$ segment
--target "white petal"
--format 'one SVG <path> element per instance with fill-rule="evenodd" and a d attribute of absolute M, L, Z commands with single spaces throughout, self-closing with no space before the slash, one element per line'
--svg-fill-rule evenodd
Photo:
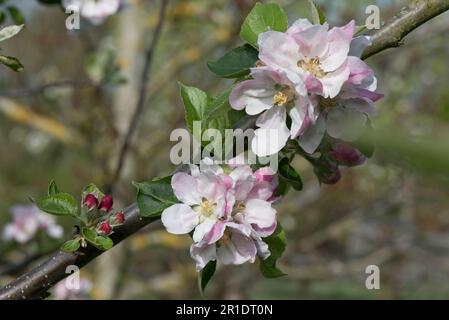
<path fill-rule="evenodd" d="M 284 69 L 293 69 L 297 68 L 297 62 L 303 58 L 299 51 L 299 46 L 293 38 L 285 33 L 273 31 L 268 31 L 260 34 L 258 39 L 259 49 L 259 57 L 267 66 Z"/>
<path fill-rule="evenodd" d="M 299 144 L 308 154 L 313 154 L 320 144 L 326 130 L 326 122 L 323 116 L 319 116 L 315 123 L 308 128 L 305 132 L 299 139 Z"/>
<path fill-rule="evenodd" d="M 284 107 L 275 107 L 267 111 L 259 117 L 256 123 L 260 128 L 255 131 L 255 136 L 252 142 L 252 151 L 259 156 L 266 156 L 274 154 L 280 151 L 285 145 L 291 133 L 286 125 L 286 111 Z"/>
<path fill-rule="evenodd" d="M 333 98 L 337 96 L 340 92 L 343 85 L 348 79 L 350 74 L 350 70 L 345 63 L 344 65 L 335 71 L 327 74 L 326 76 L 320 79 L 323 86 L 323 96 L 326 98 Z"/>
<path fill-rule="evenodd" d="M 179 200 L 188 205 L 192 205 L 201 203 L 201 198 L 197 191 L 197 179 L 188 174 L 181 172 L 177 172 L 179 173 L 174 174 L 172 178 L 172 186 L 174 193 Z"/>
<path fill-rule="evenodd" d="M 199 221 L 198 214 L 194 211 L 188 205 L 182 204 L 176 204 L 164 210 L 161 216 L 161 220 L 164 226 L 169 233 L 176 234 L 185 234 L 190 232 L 198 225 Z"/>
<path fill-rule="evenodd" d="M 195 260 L 196 264 L 196 268 L 197 272 L 201 271 L 207 264 L 209 262 L 213 260 L 216 260 L 217 256 L 216 255 L 216 248 L 215 244 L 211 245 L 210 245 L 203 243 L 197 243 L 199 244 L 194 244 L 191 246 L 190 251 L 191 257 Z"/>
<path fill-rule="evenodd" d="M 193 234 L 193 238 L 194 242 L 200 242 L 202 239 L 203 241 L 204 236 L 211 231 L 216 221 L 215 219 L 206 219 L 205 221 L 196 226 L 195 230 Z"/>

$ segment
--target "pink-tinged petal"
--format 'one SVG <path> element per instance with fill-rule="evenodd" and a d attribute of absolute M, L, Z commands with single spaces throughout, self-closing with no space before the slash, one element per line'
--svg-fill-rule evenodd
<path fill-rule="evenodd" d="M 208 173 L 201 173 L 197 180 L 198 193 L 200 196 L 200 198 L 204 198 L 210 201 L 215 201 L 220 197 L 224 197 L 227 190 L 223 182 L 219 176 Z"/>
<path fill-rule="evenodd" d="M 348 55 L 352 38 L 353 37 L 348 37 L 348 30 L 343 28 L 334 28 L 329 31 L 329 49 L 327 55 L 321 59 L 321 68 L 326 72 L 331 72 L 336 70 L 342 66 L 346 62 Z"/>
<path fill-rule="evenodd" d="M 314 25 L 305 30 L 295 34 L 292 36 L 296 41 L 300 47 L 300 51 L 303 56 L 311 59 L 317 57 L 321 57 L 325 55 L 328 51 L 329 47 L 328 36 L 328 30 L 327 25 Z"/>
<path fill-rule="evenodd" d="M 226 222 L 222 221 L 217 221 L 212 227 L 208 234 L 204 237 L 204 242 L 208 244 L 212 244 L 216 242 L 222 238 L 224 234 L 224 232 L 226 228 Z"/>
<path fill-rule="evenodd" d="M 291 128 L 290 133 L 291 131 L 291 138 L 293 139 L 303 134 L 308 128 L 311 125 L 316 121 L 315 109 L 314 105 L 310 99 L 305 97 L 300 97 L 297 101 L 295 107 L 291 109 L 289 114 L 292 120 Z"/>
<path fill-rule="evenodd" d="M 259 49 L 259 59 L 267 65 L 271 67 L 285 69 L 293 69 L 297 68 L 297 62 L 304 57 L 299 53 L 299 47 L 294 39 L 285 33 L 273 31 L 268 31 L 260 34 L 258 39 Z"/>
<path fill-rule="evenodd" d="M 253 187 L 254 183 L 253 172 L 249 166 L 242 166 L 238 167 L 231 172 L 230 175 L 234 182 L 234 186 L 235 198 L 237 201 L 244 200 Z"/>
<path fill-rule="evenodd" d="M 323 86 L 319 79 L 310 74 L 306 77 L 305 83 L 308 93 L 313 94 L 317 94 L 321 95 L 323 92 Z"/>
<path fill-rule="evenodd" d="M 330 110 L 327 119 L 327 133 L 332 137 L 346 141 L 353 141 L 357 139 L 361 134 L 365 128 L 367 118 L 365 114 L 357 110 L 341 107 L 335 107 Z"/>
<path fill-rule="evenodd" d="M 276 172 L 271 168 L 267 166 L 268 167 L 263 167 L 255 171 L 254 174 L 253 174 L 257 181 L 258 182 L 272 182 L 276 177 Z"/>
<path fill-rule="evenodd" d="M 231 93 L 230 98 L 230 104 L 233 109 L 237 110 L 241 110 L 246 109 L 247 114 L 253 115 L 258 114 L 270 108 L 273 104 L 273 97 L 276 93 L 273 83 L 269 83 L 263 82 L 259 80 L 248 80 L 242 82 L 235 87 Z"/>
<path fill-rule="evenodd" d="M 197 179 L 183 172 L 179 172 L 174 174 L 171 181 L 172 186 L 174 193 L 179 200 L 184 203 L 188 205 L 193 205 L 201 203 L 201 198 L 197 190 Z"/>
<path fill-rule="evenodd" d="M 297 33 L 305 30 L 309 28 L 315 26 L 307 19 L 297 19 L 286 32 L 287 34 L 291 36 Z"/>
<path fill-rule="evenodd" d="M 209 245 L 201 242 L 202 243 L 192 244 L 192 245 L 190 249 L 190 254 L 192 258 L 196 263 L 196 271 L 199 272 L 206 266 L 209 262 L 217 259 L 216 251 L 216 247 L 213 243 L 213 245 Z"/>
<path fill-rule="evenodd" d="M 271 254 L 269 247 L 261 238 L 257 238 L 255 239 L 254 239 L 257 251 L 257 255 L 263 260 L 267 259 Z"/>
<path fill-rule="evenodd" d="M 385 96 L 382 94 L 378 93 L 368 90 L 361 88 L 357 88 L 356 91 L 357 95 L 362 98 L 366 98 L 372 101 L 373 102 L 375 102 L 383 98 Z"/>
<path fill-rule="evenodd" d="M 348 40 L 352 41 L 353 39 L 354 34 L 356 30 L 356 25 L 354 20 L 351 20 L 349 23 L 342 27 L 334 27 L 333 29 L 338 29 L 342 31 L 346 38 Z M 332 31 L 332 29 L 330 30 Z"/>
<path fill-rule="evenodd" d="M 376 116 L 377 115 L 377 111 L 374 102 L 369 99 L 365 98 L 348 98 L 350 99 L 343 100 L 342 99 L 341 104 L 345 106 L 346 108 L 355 110 L 372 116 Z"/>
<path fill-rule="evenodd" d="M 57 239 L 62 238 L 64 232 L 62 227 L 58 225 L 54 225 L 53 223 L 53 225 L 49 225 L 46 229 L 46 233 L 51 237 Z"/>
<path fill-rule="evenodd" d="M 186 234 L 190 232 L 198 225 L 199 221 L 198 215 L 192 208 L 185 204 L 175 204 L 164 210 L 161 216 L 161 220 L 164 226 L 169 233 L 176 234 Z"/>
<path fill-rule="evenodd" d="M 260 237 L 267 237 L 273 234 L 277 227 L 277 221 L 275 221 L 270 227 L 264 228 L 260 228 L 256 225 L 253 225 L 254 232 Z"/>
<path fill-rule="evenodd" d="M 217 248 L 217 256 L 220 262 L 226 265 L 230 264 L 234 265 L 238 265 L 242 264 L 246 262 L 254 262 L 257 254 L 257 250 L 253 240 L 249 237 L 241 233 L 237 229 L 232 229 L 231 233 L 230 238 L 220 244 Z"/>
<path fill-rule="evenodd" d="M 350 56 L 361 57 L 365 49 L 372 44 L 372 38 L 369 36 L 361 36 L 354 38 L 351 43 L 349 53 Z"/>
<path fill-rule="evenodd" d="M 274 154 L 280 151 L 285 145 L 290 135 L 290 131 L 286 125 L 286 110 L 282 107 L 273 107 L 261 115 L 257 120 L 256 125 L 261 128 L 255 131 L 255 136 L 252 142 L 252 151 L 259 156 L 266 156 Z"/>
<path fill-rule="evenodd" d="M 326 122 L 323 116 L 319 116 L 314 124 L 310 126 L 298 140 L 299 144 L 304 151 L 310 154 L 314 153 L 320 144 L 326 130 Z"/>
<path fill-rule="evenodd" d="M 364 62 L 359 58 L 355 57 L 348 57 L 347 63 L 349 70 L 350 68 L 350 73 L 348 81 L 348 83 L 355 85 L 361 85 L 364 81 L 364 80 L 368 78 L 371 79 L 370 82 L 373 82 L 372 77 L 373 79 L 374 74 L 373 70 Z"/>
<path fill-rule="evenodd" d="M 208 234 L 212 229 L 216 222 L 216 220 L 214 219 L 206 219 L 206 220 L 196 226 L 195 230 L 192 237 L 194 241 L 194 242 L 198 242 L 202 241 L 206 234 Z"/>
<path fill-rule="evenodd" d="M 252 199 L 245 203 L 245 208 L 244 215 L 245 219 L 249 224 L 254 225 L 260 228 L 267 228 L 271 226 L 275 223 L 276 219 L 276 209 L 272 208 L 271 203 L 263 200 L 257 199 Z"/>
<path fill-rule="evenodd" d="M 324 77 L 320 79 L 323 86 L 323 96 L 326 98 L 333 98 L 337 96 L 340 92 L 343 85 L 348 79 L 350 74 L 350 71 L 347 64 L 343 64 L 340 68 L 333 72 L 329 73 Z"/>

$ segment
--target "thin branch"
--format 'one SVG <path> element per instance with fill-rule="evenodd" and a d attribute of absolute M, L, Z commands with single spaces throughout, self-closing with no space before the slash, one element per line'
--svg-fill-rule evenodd
<path fill-rule="evenodd" d="M 403 42 L 405 37 L 414 30 L 426 22 L 448 10 L 449 10 L 449 0 L 418 0 L 407 9 L 402 11 L 401 14 L 372 35 L 373 44 L 364 51 L 362 58 L 366 59 L 380 52 L 390 48 L 394 48 L 400 46 Z"/>
<path fill-rule="evenodd" d="M 112 175 L 111 186 L 119 179 L 121 171 L 125 162 L 127 153 L 130 147 L 132 137 L 136 129 L 142 114 L 147 95 L 147 84 L 150 79 L 150 71 L 154 55 L 164 22 L 166 9 L 167 8 L 168 0 L 161 0 L 161 5 L 159 13 L 159 19 L 153 35 L 152 41 L 146 53 L 144 66 L 139 88 L 139 94 L 136 107 L 133 114 L 127 131 L 124 138 L 119 154 L 117 165 Z"/>
<path fill-rule="evenodd" d="M 67 276 L 66 267 L 70 265 L 75 265 L 80 268 L 88 263 L 103 252 L 89 246 L 78 253 L 66 253 L 58 251 L 37 267 L 17 279 L 5 287 L 0 289 L 0 300 L 5 299 L 38 299 L 44 297 L 49 288 Z M 439 14 L 443 11 L 449 9 L 449 4 L 448 0 L 434 0 L 432 1 L 426 1 L 428 12 L 418 3 L 410 10 L 410 12 L 398 18 L 399 23 L 394 21 L 373 35 L 374 40 L 373 45 L 369 48 L 365 54 L 365 58 L 375 54 L 388 48 L 394 47 L 404 36 L 426 21 Z M 139 211 L 135 203 L 124 210 L 126 217 L 125 223 L 117 229 L 112 236 L 115 245 L 133 234 L 143 227 L 157 220 L 144 219 L 139 215 Z M 251 118 L 249 121 L 242 121 L 240 125 L 245 126 L 251 125 Z M 135 128 L 132 128 L 129 136 L 130 138 Z M 388 36 L 392 36 L 393 40 L 386 39 Z M 145 93 L 143 93 L 142 101 L 144 101 Z M 140 112 L 138 112 L 136 117 L 139 118 Z"/>

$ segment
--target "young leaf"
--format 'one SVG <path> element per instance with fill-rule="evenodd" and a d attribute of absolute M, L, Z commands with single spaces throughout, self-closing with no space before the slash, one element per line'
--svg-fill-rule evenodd
<path fill-rule="evenodd" d="M 89 228 L 82 228 L 81 232 L 84 238 L 91 244 L 97 248 L 104 251 L 108 250 L 114 246 L 112 239 L 106 236 L 99 235 L 93 230 Z"/>
<path fill-rule="evenodd" d="M 61 246 L 61 250 L 67 252 L 75 252 L 79 249 L 80 245 L 80 238 L 76 238 L 78 239 L 73 239 L 66 242 Z"/>
<path fill-rule="evenodd" d="M 180 87 L 181 95 L 184 105 L 185 109 L 185 113 L 186 125 L 190 132 L 193 132 L 193 122 L 202 120 L 207 107 L 211 100 L 205 92 L 197 88 L 193 87 L 186 86 L 180 83 Z"/>
<path fill-rule="evenodd" d="M 288 158 L 283 158 L 279 163 L 279 173 L 280 177 L 290 184 L 295 190 L 302 190 L 303 186 L 303 184 L 300 176 L 296 171 L 290 164 L 290 162 Z"/>
<path fill-rule="evenodd" d="M 0 63 L 1 63 L 6 66 L 13 70 L 13 71 L 20 72 L 24 70 L 24 67 L 18 59 L 14 57 L 0 55 Z"/>
<path fill-rule="evenodd" d="M 14 36 L 20 32 L 23 29 L 24 25 L 11 25 L 13 26 L 8 26 L 0 30 L 0 42 L 8 39 Z"/>
<path fill-rule="evenodd" d="M 268 278 L 276 278 L 285 275 L 283 272 L 276 267 L 276 262 L 282 255 L 285 250 L 287 244 L 287 240 L 282 226 L 278 223 L 276 230 L 272 235 L 263 239 L 263 240 L 268 246 L 271 254 L 268 258 L 264 260 L 260 260 L 260 270 L 263 275 Z"/>
<path fill-rule="evenodd" d="M 207 263 L 207 264 L 199 274 L 199 278 L 200 284 L 199 282 L 200 288 L 200 292 L 201 296 L 204 296 L 204 291 L 207 285 L 213 276 L 216 270 L 216 260 L 214 260 Z"/>
<path fill-rule="evenodd" d="M 54 180 L 52 180 L 48 188 L 48 196 L 50 196 L 60 193 L 60 192 Z"/>
<path fill-rule="evenodd" d="M 133 182 L 134 186 L 138 189 L 137 198 L 137 203 L 139 208 L 140 214 L 144 217 L 159 217 L 162 211 L 170 206 L 179 202 L 173 192 L 171 185 L 171 176 L 163 178 L 151 181 L 152 182 L 142 182 L 144 183 Z"/>
<path fill-rule="evenodd" d="M 99 202 L 103 198 L 104 194 L 95 184 L 91 183 L 83 190 L 83 197 L 88 194 L 92 194 L 96 196 Z"/>
<path fill-rule="evenodd" d="M 278 4 L 265 4 L 257 3 L 245 20 L 242 26 L 240 34 L 241 38 L 253 46 L 257 48 L 258 44 L 257 43 L 259 34 L 270 30 L 284 32 L 286 31 L 288 25 L 287 16 L 283 9 Z"/>
<path fill-rule="evenodd" d="M 221 58 L 214 62 L 208 62 L 208 66 L 211 71 L 217 75 L 224 78 L 238 78 L 246 75 L 250 73 L 250 68 L 254 67 L 258 59 L 258 52 L 250 45 L 246 44 L 246 45 L 236 48 L 231 51 L 227 53 Z"/>
<path fill-rule="evenodd" d="M 327 20 L 325 15 L 321 8 L 316 4 L 314 0 L 309 0 L 309 3 L 311 7 L 312 22 L 315 24 L 324 24 L 326 21 Z"/>
<path fill-rule="evenodd" d="M 43 211 L 55 215 L 64 215 L 76 217 L 78 212 L 78 207 L 75 198 L 69 194 L 65 193 L 57 193 L 59 194 L 50 195 L 36 201 L 36 205 Z"/>

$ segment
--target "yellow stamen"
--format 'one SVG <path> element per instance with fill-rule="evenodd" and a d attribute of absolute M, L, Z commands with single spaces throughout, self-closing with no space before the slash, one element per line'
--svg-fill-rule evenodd
<path fill-rule="evenodd" d="M 320 65 L 320 61 L 318 57 L 314 57 L 316 58 L 308 59 L 306 58 L 303 60 L 298 61 L 298 67 L 299 67 L 304 70 L 309 72 L 315 76 L 319 78 L 325 77 L 326 73 L 321 69 Z"/>

